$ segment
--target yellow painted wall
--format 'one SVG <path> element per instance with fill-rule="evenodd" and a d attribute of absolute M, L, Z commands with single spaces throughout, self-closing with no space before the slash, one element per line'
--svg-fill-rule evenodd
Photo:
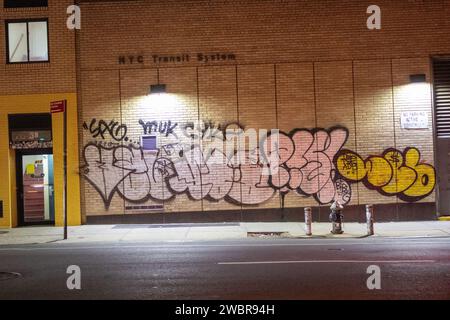
<path fill-rule="evenodd" d="M 0 171 L 2 175 L 0 185 L 0 198 L 3 202 L 3 218 L 0 218 L 0 227 L 17 227 L 17 217 L 15 167 L 15 151 L 9 147 L 8 114 L 43 113 L 50 111 L 50 101 L 67 100 L 68 141 L 67 145 L 68 169 L 68 225 L 81 225 L 80 198 L 80 188 L 78 142 L 77 107 L 76 93 L 63 93 L 61 94 L 48 94 L 0 96 Z M 63 113 L 52 115 L 54 166 L 55 202 L 55 223 L 58 227 L 63 225 Z"/>

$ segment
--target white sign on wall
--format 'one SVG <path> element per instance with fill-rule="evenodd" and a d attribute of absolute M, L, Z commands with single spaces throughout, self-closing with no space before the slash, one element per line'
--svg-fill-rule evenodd
<path fill-rule="evenodd" d="M 401 127 L 404 129 L 428 129 L 428 115 L 426 111 L 410 111 L 406 112 L 402 112 L 401 115 Z"/>

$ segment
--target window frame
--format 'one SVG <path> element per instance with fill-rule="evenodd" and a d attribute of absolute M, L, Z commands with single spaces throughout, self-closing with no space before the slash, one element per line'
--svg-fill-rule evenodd
<path fill-rule="evenodd" d="M 5 31 L 6 47 L 5 45 L 6 51 L 6 64 L 14 65 L 15 64 L 45 64 L 50 63 L 50 45 L 49 22 L 49 18 L 31 18 L 29 19 L 11 19 L 5 20 Z M 48 59 L 44 61 L 45 60 L 39 61 L 30 61 L 30 50 L 29 27 L 29 22 L 46 22 L 47 30 L 47 51 Z M 10 60 L 9 34 L 9 25 L 14 23 L 26 23 L 26 29 L 27 33 L 26 35 L 27 47 L 28 61 L 24 61 L 12 62 Z"/>
<path fill-rule="evenodd" d="M 4 0 L 3 8 L 6 9 L 31 8 L 48 8 L 48 4 L 48 0 L 47 1 L 47 5 L 34 5 L 30 4 L 20 5 L 13 5 L 7 6 L 6 0 L 5 2 Z"/>

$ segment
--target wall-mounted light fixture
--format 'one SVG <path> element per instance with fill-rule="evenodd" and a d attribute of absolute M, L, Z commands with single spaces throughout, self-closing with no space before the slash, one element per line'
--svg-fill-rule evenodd
<path fill-rule="evenodd" d="M 150 86 L 150 90 L 149 94 L 151 95 L 162 94 L 166 93 L 166 84 L 161 84 L 160 81 L 160 75 L 159 68 L 155 71 L 157 71 L 157 84 L 154 84 Z"/>
<path fill-rule="evenodd" d="M 166 93 L 166 85 L 164 84 L 155 84 L 150 86 L 150 94 L 161 94 Z"/>
<path fill-rule="evenodd" d="M 421 83 L 426 82 L 426 75 L 424 74 L 414 74 L 410 75 L 410 82 L 413 83 Z"/>

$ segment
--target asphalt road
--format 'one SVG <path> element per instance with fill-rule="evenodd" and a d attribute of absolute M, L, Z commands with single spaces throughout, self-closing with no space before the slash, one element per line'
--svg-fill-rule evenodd
<path fill-rule="evenodd" d="M 66 245 L 58 244 L 26 246 L 0 247 L 0 280 L 0 299 L 254 299 L 450 299 L 450 238 L 382 239 L 369 238 L 365 239 L 314 240 L 310 239 L 294 240 L 266 240 L 254 239 L 242 241 L 125 244 Z M 69 276 L 66 272 L 68 265 L 78 265 L 81 269 L 81 290 L 67 290 L 66 281 Z M 381 273 L 381 290 L 368 290 L 366 283 L 369 276 L 366 269 L 371 265 L 379 265 Z M 2 272 L 17 272 L 22 276 L 8 279 Z"/>

